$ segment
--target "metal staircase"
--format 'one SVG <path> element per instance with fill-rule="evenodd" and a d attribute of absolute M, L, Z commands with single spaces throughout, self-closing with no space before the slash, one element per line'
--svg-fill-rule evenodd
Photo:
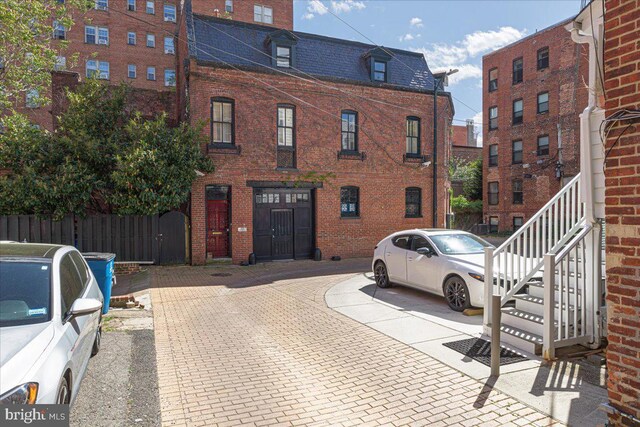
<path fill-rule="evenodd" d="M 525 224 L 497 249 L 488 248 L 485 253 L 485 333 L 489 334 L 492 309 L 502 310 L 501 339 L 504 344 L 534 354 L 543 354 L 545 358 L 553 358 L 556 348 L 576 344 L 599 346 L 600 337 L 599 318 L 603 274 L 602 261 L 601 227 L 599 223 L 588 223 L 585 219 L 585 207 L 580 194 L 580 174 L 574 178 Z M 500 307 L 491 307 L 491 295 L 501 295 Z"/>

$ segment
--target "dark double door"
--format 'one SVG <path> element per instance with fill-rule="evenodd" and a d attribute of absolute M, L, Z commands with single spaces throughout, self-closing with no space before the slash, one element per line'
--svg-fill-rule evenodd
<path fill-rule="evenodd" d="M 254 189 L 254 251 L 258 260 L 275 260 L 309 258 L 313 255 L 313 207 L 311 190 L 301 189 Z"/>

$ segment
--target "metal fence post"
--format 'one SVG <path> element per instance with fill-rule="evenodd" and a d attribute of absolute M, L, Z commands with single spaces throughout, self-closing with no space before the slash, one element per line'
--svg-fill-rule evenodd
<path fill-rule="evenodd" d="M 491 297 L 492 303 L 492 308 L 494 308 L 491 318 L 491 331 L 492 329 L 491 338 L 491 376 L 497 377 L 500 373 L 500 351 L 501 353 L 500 341 L 501 309 L 500 311 L 501 295 L 494 295 Z"/>

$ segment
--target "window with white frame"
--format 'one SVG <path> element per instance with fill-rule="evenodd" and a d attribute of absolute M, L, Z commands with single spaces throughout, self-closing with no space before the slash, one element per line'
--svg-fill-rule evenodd
<path fill-rule="evenodd" d="M 86 61 L 86 77 L 94 77 L 100 79 L 105 79 L 105 80 L 110 78 L 110 69 L 109 62 L 105 61 L 91 60 Z"/>
<path fill-rule="evenodd" d="M 147 67 L 147 80 L 155 81 L 156 79 L 156 71 L 155 67 Z"/>
<path fill-rule="evenodd" d="M 165 69 L 164 74 L 164 85 L 167 86 L 176 86 L 176 74 L 175 70 L 171 69 Z"/>
<path fill-rule="evenodd" d="M 37 108 L 40 106 L 39 103 L 39 91 L 36 89 L 31 89 L 26 92 L 25 97 L 25 103 L 27 108 Z"/>
<path fill-rule="evenodd" d="M 60 22 L 54 19 L 53 24 L 53 37 L 54 39 L 65 40 L 66 38 L 66 29 L 64 25 Z"/>
<path fill-rule="evenodd" d="M 109 32 L 108 28 L 104 27 L 90 26 L 85 26 L 85 43 L 90 44 L 94 44 L 109 45 Z"/>
<path fill-rule="evenodd" d="M 154 1 L 147 1 L 146 4 L 146 13 L 149 14 L 155 14 L 155 5 Z"/>
<path fill-rule="evenodd" d="M 155 35 L 151 34 L 147 34 L 146 39 L 146 46 L 151 48 L 155 48 Z"/>
<path fill-rule="evenodd" d="M 133 79 L 135 79 L 137 76 L 137 69 L 136 65 L 130 64 L 128 66 L 128 78 Z"/>
<path fill-rule="evenodd" d="M 56 58 L 56 62 L 54 66 L 54 70 L 57 71 L 65 70 L 66 68 L 66 57 L 62 56 L 57 56 Z"/>
<path fill-rule="evenodd" d="M 176 22 L 176 6 L 174 5 L 165 4 L 164 7 L 164 21 L 169 22 Z"/>
<path fill-rule="evenodd" d="M 254 5 L 254 21 L 257 22 L 269 24 L 273 24 L 273 11 L 271 7 L 262 5 Z"/>
<path fill-rule="evenodd" d="M 233 13 L 233 0 L 225 0 L 225 12 L 229 13 Z"/>
<path fill-rule="evenodd" d="M 127 40 L 127 44 L 130 45 L 136 45 L 137 40 L 136 39 L 137 37 L 135 32 L 128 32 Z"/>
<path fill-rule="evenodd" d="M 171 36 L 165 36 L 164 41 L 164 53 L 167 54 L 174 54 L 175 52 L 174 38 Z"/>
<path fill-rule="evenodd" d="M 128 11 L 136 11 L 136 0 L 127 0 L 127 3 Z"/>
<path fill-rule="evenodd" d="M 108 6 L 108 0 L 95 0 L 95 9 L 98 10 L 107 10 Z"/>

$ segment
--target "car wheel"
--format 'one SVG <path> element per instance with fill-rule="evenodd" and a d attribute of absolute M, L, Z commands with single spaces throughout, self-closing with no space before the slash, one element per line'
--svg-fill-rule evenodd
<path fill-rule="evenodd" d="M 464 311 L 466 309 L 471 307 L 469 294 L 467 286 L 463 279 L 458 276 L 453 276 L 446 280 L 443 289 L 445 298 L 450 308 L 455 311 L 460 312 Z"/>
<path fill-rule="evenodd" d="M 101 344 L 101 326 L 99 326 L 93 345 L 92 349 L 91 354 L 92 357 L 96 355 L 99 352 Z"/>
<path fill-rule="evenodd" d="M 68 382 L 66 377 L 63 377 L 60 384 L 57 395 L 56 402 L 58 404 L 69 404 L 70 402 L 70 392 Z"/>
<path fill-rule="evenodd" d="M 386 267 L 387 266 L 381 261 L 375 264 L 374 273 L 376 283 L 378 287 L 383 288 L 387 288 L 391 286 L 388 275 Z"/>

